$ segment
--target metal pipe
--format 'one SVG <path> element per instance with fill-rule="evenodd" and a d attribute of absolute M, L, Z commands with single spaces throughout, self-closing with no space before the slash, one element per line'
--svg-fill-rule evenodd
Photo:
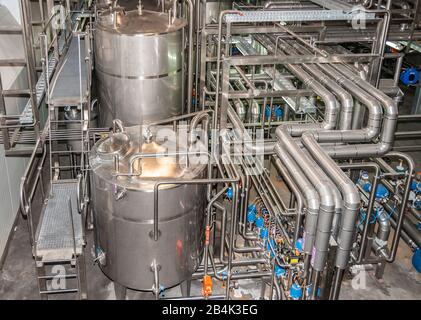
<path fill-rule="evenodd" d="M 337 97 L 341 102 L 341 111 L 340 118 L 339 129 L 344 130 L 349 130 L 351 129 L 353 110 L 353 99 L 352 95 L 345 90 L 333 79 L 327 75 L 320 69 L 315 65 L 307 64 L 303 64 L 302 67 L 309 72 L 316 78 L 324 85 L 334 92 Z M 284 42 L 287 47 L 288 45 L 288 52 L 294 52 L 298 54 L 299 53 L 292 48 L 296 48 L 293 42 L 290 46 L 288 43 Z"/>
<path fill-rule="evenodd" d="M 338 102 L 333 94 L 310 75 L 300 66 L 291 64 L 285 64 L 285 67 L 296 76 L 307 86 L 311 88 L 315 93 L 321 97 L 325 104 L 325 112 L 324 121 L 320 123 L 297 125 L 290 125 L 287 129 L 292 136 L 299 136 L 306 130 L 316 129 L 330 130 L 335 129 L 338 115 L 338 108 L 339 110 Z M 273 42 L 273 37 L 258 35 L 255 37 L 272 53 L 277 50 Z"/>
<path fill-rule="evenodd" d="M 307 255 L 311 255 L 316 232 L 318 214 L 320 206 L 320 197 L 313 184 L 308 179 L 296 162 L 292 158 L 284 149 L 282 146 L 277 144 L 275 147 L 276 154 L 285 167 L 286 167 L 295 181 L 306 201 L 307 209 L 305 217 L 304 236 L 304 243 L 303 247 L 304 251 Z"/>
<path fill-rule="evenodd" d="M 304 170 L 303 171 L 314 186 L 320 196 L 320 205 L 317 222 L 317 229 L 315 243 L 315 252 L 312 258 L 312 262 L 313 268 L 317 271 L 322 271 L 326 262 L 330 236 L 335 209 L 335 200 L 329 179 L 323 174 L 314 170 L 313 164 L 297 144 L 293 141 L 286 128 L 280 125 L 276 130 L 276 134 L 278 138 L 278 145 L 284 146 L 284 148 Z"/>
<path fill-rule="evenodd" d="M 335 66 L 335 68 L 342 73 L 343 77 L 349 79 L 360 87 L 368 92 L 382 103 L 385 112 L 383 118 L 383 124 L 378 143 L 372 144 L 364 144 L 341 146 L 330 146 L 325 149 L 329 155 L 335 158 L 345 158 L 356 157 L 361 158 L 363 157 L 382 156 L 389 152 L 393 146 L 394 138 L 397 122 L 398 111 L 396 102 L 392 99 L 366 81 L 364 81 L 344 66 Z"/>
<path fill-rule="evenodd" d="M 193 54 L 194 44 L 193 39 L 194 17 L 194 6 L 192 0 L 183 0 L 188 3 L 189 13 L 189 30 L 188 41 L 189 45 L 188 54 L 188 77 L 187 82 L 188 80 L 187 89 L 187 114 L 191 113 L 192 102 L 193 94 L 193 74 L 194 70 L 193 61 Z"/>
<path fill-rule="evenodd" d="M 318 143 L 312 133 L 308 132 L 303 134 L 302 141 L 304 145 L 321 167 L 325 170 L 327 174 L 335 183 L 340 188 L 344 202 L 344 209 L 342 213 L 341 225 L 340 229 L 336 259 L 336 266 L 341 269 L 345 269 L 347 267 L 350 253 L 352 247 L 354 231 L 355 231 L 355 223 L 360 206 L 360 199 L 359 192 L 355 185 L 343 171 L 338 166 L 324 151 Z"/>
<path fill-rule="evenodd" d="M 222 31 L 222 22 L 225 15 L 230 14 L 235 14 L 242 15 L 244 14 L 240 11 L 236 10 L 225 10 L 220 13 L 219 17 L 218 30 L 218 34 L 217 57 L 217 70 L 216 81 L 215 100 L 213 125 L 212 127 L 215 131 L 217 128 L 217 126 L 219 114 L 219 98 L 220 84 L 219 86 L 220 78 L 221 57 L 221 53 Z"/>
<path fill-rule="evenodd" d="M 293 244 L 295 245 L 298 239 L 299 235 L 302 218 L 304 214 L 303 210 L 304 202 L 304 197 L 300 191 L 298 186 L 293 179 L 290 174 L 280 160 L 280 159 L 273 157 L 277 170 L 281 173 L 282 177 L 290 188 L 295 197 L 297 205 L 297 214 L 295 226 L 294 239 Z"/>

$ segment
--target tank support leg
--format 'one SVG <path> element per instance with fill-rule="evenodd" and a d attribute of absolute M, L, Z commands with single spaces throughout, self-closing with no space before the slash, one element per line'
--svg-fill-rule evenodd
<path fill-rule="evenodd" d="M 181 292 L 183 297 L 188 297 L 190 296 L 191 288 L 191 280 L 187 280 L 182 282 L 181 281 L 180 286 Z"/>
<path fill-rule="evenodd" d="M 126 287 L 122 285 L 117 283 L 118 282 L 114 282 L 114 287 L 115 295 L 117 300 L 126 300 L 127 289 Z"/>

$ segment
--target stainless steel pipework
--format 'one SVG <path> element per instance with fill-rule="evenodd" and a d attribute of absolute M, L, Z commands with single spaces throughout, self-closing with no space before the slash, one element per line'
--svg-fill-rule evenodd
<path fill-rule="evenodd" d="M 315 187 L 320 196 L 320 205 L 318 214 L 316 230 L 315 247 L 316 251 L 312 257 L 312 264 L 314 269 L 318 271 L 322 271 L 325 265 L 334 214 L 335 208 L 335 203 L 333 194 L 326 176 L 319 174 L 319 172 L 313 170 L 313 165 L 297 144 L 293 141 L 285 127 L 281 126 L 276 129 L 276 134 L 278 138 L 278 145 L 291 155 L 296 162 L 303 168 L 304 173 Z M 309 241 L 306 237 L 305 242 Z"/>

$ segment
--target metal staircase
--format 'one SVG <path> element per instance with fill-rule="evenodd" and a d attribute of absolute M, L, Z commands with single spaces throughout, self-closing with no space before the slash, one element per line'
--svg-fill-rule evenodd
<path fill-rule="evenodd" d="M 34 254 L 38 276 L 38 280 L 40 292 L 42 298 L 49 294 L 68 293 L 78 293 L 80 299 L 87 299 L 85 269 L 84 248 L 85 244 L 81 212 L 79 212 L 78 197 L 79 184 L 77 180 L 58 180 L 51 183 L 51 192 L 43 208 L 35 237 Z M 46 275 L 47 266 L 59 266 L 60 269 L 55 268 L 57 271 Z M 76 283 L 70 288 L 67 283 L 63 281 L 69 279 L 77 279 Z M 54 284 L 53 280 L 58 280 L 56 276 L 60 277 L 60 281 Z M 66 271 L 66 265 L 70 268 L 70 272 Z"/>
<path fill-rule="evenodd" d="M 72 23 L 74 13 L 69 9 L 66 18 L 66 31 L 60 33 L 64 36 L 56 38 L 47 32 L 40 33 L 39 47 L 41 55 L 41 73 L 36 88 L 37 97 L 43 97 L 48 111 L 42 132 L 35 136 L 35 146 L 31 147 L 32 153 L 29 164 L 21 183 L 21 207 L 23 215 L 27 217 L 31 238 L 33 255 L 35 259 L 40 295 L 43 300 L 54 294 L 76 294 L 79 299 L 87 299 L 84 248 L 86 243 L 84 229 L 88 207 L 87 183 L 88 175 L 86 158 L 89 147 L 90 94 L 92 61 L 91 42 L 91 31 L 88 27 L 86 32 L 74 31 Z M 37 108 L 29 104 L 19 118 L 20 123 L 33 123 L 38 119 Z M 64 147 L 69 140 L 76 141 L 81 148 L 70 150 Z M 35 204 L 36 194 L 40 192 L 44 200 L 41 208 Z M 69 119 L 64 116 L 66 110 L 72 110 L 79 116 Z M 50 175 L 48 186 L 44 186 L 43 177 Z"/>

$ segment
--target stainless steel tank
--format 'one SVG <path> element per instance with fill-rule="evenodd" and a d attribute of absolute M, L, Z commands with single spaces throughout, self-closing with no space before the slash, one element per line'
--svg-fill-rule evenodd
<path fill-rule="evenodd" d="M 142 10 L 126 11 L 119 7 L 99 13 L 95 30 L 95 65 L 98 84 L 100 105 L 101 107 L 100 126 L 110 126 L 113 119 L 119 118 L 127 125 L 136 125 L 167 118 L 181 114 L 182 110 L 182 37 L 183 29 L 186 25 L 186 21 L 178 18 L 171 22 L 167 13 Z"/>
<path fill-rule="evenodd" d="M 154 239 L 154 184 L 160 179 L 191 179 L 204 177 L 206 165 L 201 164 L 185 166 L 183 157 L 178 163 L 174 157 L 133 159 L 136 153 L 151 154 L 162 153 L 176 145 L 166 141 L 165 145 L 155 142 L 154 138 L 142 143 L 141 131 L 138 125 L 113 134 L 95 144 L 90 153 L 92 202 L 96 223 L 97 239 L 96 244 L 97 252 L 101 255 L 100 266 L 105 274 L 120 285 L 137 290 L 151 290 L 154 283 L 154 274 L 152 266 L 155 262 L 159 267 L 159 285 L 168 288 L 189 279 L 200 263 L 203 248 L 206 189 L 205 185 L 161 185 L 158 192 L 158 227 L 157 240 Z M 128 176 L 131 158 L 134 175 Z M 115 174 L 117 169 L 122 175 Z M 119 158 L 117 167 L 115 160 Z"/>

